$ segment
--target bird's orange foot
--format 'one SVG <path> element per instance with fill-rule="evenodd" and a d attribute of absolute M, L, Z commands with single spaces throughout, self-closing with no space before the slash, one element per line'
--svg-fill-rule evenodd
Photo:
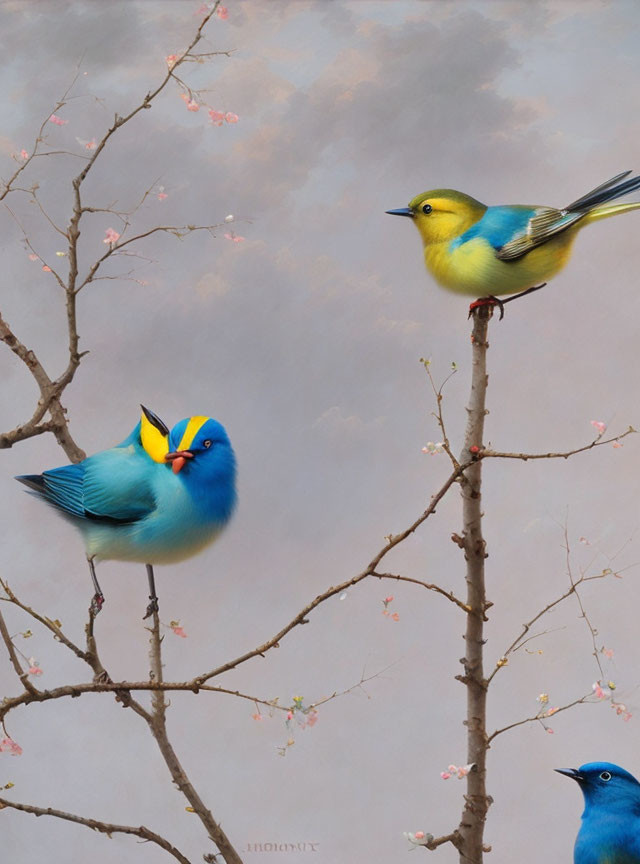
<path fill-rule="evenodd" d="M 476 308 L 484 307 L 486 306 L 493 307 L 498 306 L 500 310 L 499 321 L 504 317 L 504 302 L 494 296 L 491 295 L 486 297 L 480 298 L 470 304 L 468 317 L 470 318 Z"/>
<path fill-rule="evenodd" d="M 101 610 L 104 604 L 105 600 L 103 593 L 96 593 L 92 599 L 90 604 L 89 611 L 90 615 L 95 618 Z"/>
<path fill-rule="evenodd" d="M 153 613 L 157 613 L 159 611 L 158 598 L 156 597 L 149 597 L 150 601 L 147 607 L 145 615 L 142 620 L 145 620 L 150 617 Z"/>

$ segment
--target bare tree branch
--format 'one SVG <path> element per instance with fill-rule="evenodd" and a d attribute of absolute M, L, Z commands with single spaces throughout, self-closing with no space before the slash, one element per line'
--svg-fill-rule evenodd
<path fill-rule="evenodd" d="M 525 461 L 544 459 L 554 459 L 558 458 L 567 459 L 572 456 L 581 453 L 586 452 L 596 447 L 602 446 L 620 441 L 629 435 L 638 433 L 633 427 L 629 426 L 627 430 L 619 435 L 604 439 L 600 436 L 587 445 L 567 451 L 561 452 L 550 452 L 538 454 L 494 451 L 487 449 L 482 450 L 478 455 L 479 458 L 490 458 L 517 459 Z"/>
<path fill-rule="evenodd" d="M 487 742 L 489 744 L 497 737 L 507 731 L 532 722 L 546 719 L 580 704 L 588 703 L 589 697 L 593 695 L 590 690 L 589 693 L 566 704 L 549 712 L 539 712 L 534 716 L 529 717 L 495 730 L 492 734 L 488 736 Z"/>
<path fill-rule="evenodd" d="M 468 607 L 463 664 L 464 674 L 456 677 L 466 686 L 467 704 L 465 725 L 467 730 L 467 762 L 473 765 L 466 778 L 467 788 L 458 833 L 460 837 L 459 848 L 461 860 L 479 864 L 482 859 L 484 827 L 491 800 L 486 791 L 486 757 L 488 746 L 486 730 L 486 710 L 487 684 L 483 673 L 484 623 L 487 606 L 484 565 L 487 556 L 486 545 L 482 532 L 481 475 L 482 462 L 479 460 L 463 473 L 461 481 L 463 528 L 460 543 L 466 563 L 467 603 Z M 471 390 L 467 410 L 468 419 L 460 462 L 482 450 L 488 379 L 486 365 L 488 325 L 492 314 L 492 306 L 480 306 L 473 311 Z"/>
<path fill-rule="evenodd" d="M 110 837 L 114 834 L 119 833 L 136 836 L 147 842 L 152 842 L 167 852 L 182 864 L 190 864 L 189 860 L 172 844 L 160 835 L 143 826 L 136 827 L 109 823 L 94 819 L 80 816 L 52 808 L 42 808 L 27 804 L 18 803 L 5 798 L 0 798 L 0 809 L 9 808 L 39 816 L 50 816 L 85 826 Z"/>
<path fill-rule="evenodd" d="M 175 784 L 188 801 L 205 828 L 210 838 L 214 842 L 226 864 L 243 864 L 241 859 L 218 822 L 213 817 L 212 813 L 205 805 L 186 774 L 169 740 L 166 725 L 166 705 L 163 693 L 156 689 L 152 694 L 152 715 L 147 721 L 150 729 L 157 743 Z M 160 626 L 159 615 L 157 609 L 152 612 L 152 623 L 150 639 L 150 660 L 151 664 L 150 679 L 161 684 L 163 679 Z"/>

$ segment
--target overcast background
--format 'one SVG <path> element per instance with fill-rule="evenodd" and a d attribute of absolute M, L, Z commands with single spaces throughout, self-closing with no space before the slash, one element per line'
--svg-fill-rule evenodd
<path fill-rule="evenodd" d="M 137 262 L 139 281 L 98 281 L 79 297 L 81 349 L 90 350 L 66 396 L 72 434 L 88 453 L 116 444 L 134 427 L 142 401 L 171 424 L 191 414 L 210 414 L 226 425 L 239 459 L 239 510 L 225 535 L 201 557 L 157 572 L 163 621 L 179 618 L 189 638 L 165 637 L 166 678 L 189 678 L 263 642 L 318 593 L 360 571 L 390 534 L 413 522 L 449 471 L 445 456 L 425 457 L 420 448 L 440 439 L 421 356 L 430 357 L 438 381 L 458 362 L 443 403 L 454 447 L 460 448 L 471 365 L 466 300 L 442 292 L 424 272 L 418 235 L 410 223 L 384 215 L 425 189 L 452 186 L 490 204 L 529 203 L 561 206 L 623 169 L 640 170 L 640 9 L 636 2 L 290 2 L 229 0 L 229 20 L 209 23 L 205 50 L 235 49 L 233 55 L 181 70 L 210 106 L 240 115 L 238 124 L 211 127 L 205 110 L 188 112 L 175 85 L 116 135 L 86 182 L 85 203 L 130 208 L 154 181 L 165 186 L 166 200 L 149 197 L 134 225 L 219 223 L 232 212 L 240 243 L 199 233 L 181 241 L 161 235 L 137 247 L 152 263 L 128 260 L 106 271 L 116 275 Z M 205 801 L 240 851 L 250 843 L 319 843 L 314 859 L 331 864 L 406 860 L 405 831 L 449 832 L 458 822 L 464 786 L 439 772 L 465 760 L 464 689 L 457 683 L 464 619 L 453 605 L 414 586 L 364 583 L 324 605 L 273 652 L 218 680 L 263 698 L 316 700 L 386 669 L 365 688 L 321 707 L 318 722 L 280 756 L 287 734 L 281 715 L 256 723 L 252 704 L 223 695 L 172 695 L 168 723 L 176 749 Z M 597 224 L 578 237 L 571 265 L 544 290 L 508 307 L 505 321 L 491 323 L 488 441 L 500 449 L 542 451 L 579 447 L 593 438 L 592 419 L 607 422 L 614 433 L 640 423 L 638 356 L 640 213 Z M 630 436 L 618 450 L 608 446 L 566 461 L 486 463 L 484 495 L 491 614 L 486 652 L 489 670 L 527 619 L 565 589 L 563 526 L 567 521 L 574 568 L 626 567 L 623 579 L 592 583 L 582 594 L 601 644 L 616 651 L 606 670 L 630 712 L 640 712 L 638 664 L 638 442 Z M 116 111 L 123 115 L 163 78 L 166 56 L 186 47 L 199 21 L 195 2 L 20 2 L 0 5 L 2 177 L 13 172 L 11 154 L 27 148 L 84 55 L 74 100 L 59 113 L 69 124 L 46 128 L 51 147 L 82 153 L 81 140 L 101 137 Z M 6 726 L 25 751 L 19 759 L 0 753 L 0 784 L 14 782 L 13 799 L 160 830 L 195 862 L 211 848 L 196 817 L 188 813 L 143 722 L 106 696 L 86 696 L 13 712 Z M 615 761 L 640 775 L 639 714 L 626 724 L 604 703 L 555 717 L 548 735 L 537 722 L 499 737 L 490 751 L 488 789 L 495 800 L 485 834 L 497 862 L 569 861 L 582 805 L 579 790 L 551 770 L 596 759 Z M 81 544 L 73 529 L 22 491 L 11 477 L 66 462 L 52 437 L 41 436 L 1 453 L 2 572 L 20 596 L 81 639 L 91 589 Z M 517 654 L 490 692 L 489 729 L 535 714 L 540 691 L 556 706 L 586 693 L 597 677 L 590 637 L 572 601 L 545 621 L 552 633 Z M 66 351 L 63 301 L 52 277 L 28 259 L 20 228 L 5 209 L 1 214 L 2 313 L 54 376 L 64 367 Z M 160 850 L 119 835 L 110 840 L 76 826 L 6 810 L 1 816 L 3 854 L 14 864 L 42 861 L 164 861 Z M 97 626 L 103 661 L 115 679 L 147 675 L 146 584 L 142 566 L 106 562 L 99 570 L 107 601 Z M 460 501 L 455 490 L 420 532 L 389 558 L 388 568 L 464 592 L 463 557 L 448 537 L 460 527 Z M 62 155 L 30 165 L 24 186 L 36 181 L 51 217 L 66 225 L 76 158 Z M 25 368 L 5 348 L 0 354 L 3 432 L 30 416 L 38 394 Z M 42 632 L 18 646 L 43 665 L 42 687 L 87 679 L 87 669 Z M 18 192 L 7 199 L 41 255 L 64 269 L 62 240 Z M 104 231 L 119 221 L 105 214 L 86 217 L 81 238 L 83 267 L 104 251 Z M 0 665 L 0 694 L 17 693 L 15 677 L 5 659 Z M 33 625 L 7 607 L 12 634 Z M 391 592 L 398 623 L 381 616 L 383 598 Z M 264 855 L 244 856 L 305 862 L 312 854 Z M 458 860 L 453 848 L 434 853 L 444 864 Z"/>

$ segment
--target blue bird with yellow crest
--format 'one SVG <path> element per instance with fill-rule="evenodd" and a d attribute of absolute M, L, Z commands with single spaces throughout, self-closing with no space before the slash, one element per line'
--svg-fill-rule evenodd
<path fill-rule="evenodd" d="M 615 764 L 606 762 L 593 762 L 582 765 L 579 769 L 555 769 L 576 781 L 582 790 L 585 804 L 581 825 L 574 847 L 574 864 L 640 864 L 640 784 L 632 774 Z"/>
<path fill-rule="evenodd" d="M 140 562 L 146 564 L 150 593 L 146 617 L 158 609 L 153 565 L 178 562 L 194 555 L 216 539 L 231 517 L 236 503 L 235 479 L 236 467 L 234 452 L 225 429 L 216 420 L 203 416 L 195 416 L 182 420 L 170 430 L 156 414 L 143 406 L 141 420 L 121 444 L 91 456 L 81 462 L 45 471 L 39 475 L 24 475 L 16 478 L 75 525 L 82 535 L 95 591 L 91 606 L 94 616 L 102 608 L 104 597 L 96 577 L 95 560 L 114 560 Z"/>
<path fill-rule="evenodd" d="M 501 309 L 506 301 L 498 300 L 499 295 L 523 295 L 540 288 L 563 268 L 569 259 L 573 242 L 580 229 L 598 220 L 640 208 L 640 202 L 617 204 L 608 203 L 640 187 L 640 175 L 627 180 L 630 170 L 617 175 L 561 209 L 545 206 L 487 206 L 467 195 L 450 189 L 437 189 L 417 195 L 407 207 L 385 212 L 412 218 L 422 237 L 426 267 L 440 285 L 453 292 L 481 298 L 470 306 L 497 304 Z"/>

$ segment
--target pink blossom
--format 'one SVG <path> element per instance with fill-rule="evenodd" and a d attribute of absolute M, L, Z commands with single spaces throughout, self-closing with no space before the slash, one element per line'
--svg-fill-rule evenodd
<path fill-rule="evenodd" d="M 20 159 L 21 157 L 24 161 L 25 160 L 29 158 L 29 153 L 23 148 L 20 152 Z"/>
<path fill-rule="evenodd" d="M 161 201 L 166 199 L 168 197 L 166 193 L 162 192 L 159 192 L 157 195 L 157 199 Z"/>
<path fill-rule="evenodd" d="M 287 714 L 287 719 L 290 720 L 293 718 L 293 713 L 292 711 L 288 711 Z"/>
<path fill-rule="evenodd" d="M 178 59 L 178 55 L 174 54 L 171 54 L 166 57 L 166 62 L 168 66 L 169 69 L 172 69 L 175 65 Z"/>
<path fill-rule="evenodd" d="M 558 707 L 552 707 L 547 710 L 545 716 L 549 717 L 556 713 L 559 710 Z"/>
<path fill-rule="evenodd" d="M 443 780 L 449 780 L 452 775 L 448 772 L 444 771 L 446 772 L 441 772 L 441 774 L 440 775 Z"/>
<path fill-rule="evenodd" d="M 237 235 L 233 232 L 223 234 L 225 238 L 235 243 L 239 243 L 245 241 L 245 239 L 243 236 Z"/>
<path fill-rule="evenodd" d="M 252 718 L 256 721 L 261 721 L 264 719 L 264 715 L 263 715 L 259 712 L 252 714 Z"/>
<path fill-rule="evenodd" d="M 545 730 L 547 734 L 554 734 L 554 730 L 550 727 L 545 727 Z"/>
<path fill-rule="evenodd" d="M 47 272 L 51 272 L 51 268 L 47 265 L 46 264 L 42 266 L 42 271 Z"/>
<path fill-rule="evenodd" d="M 601 421 L 591 420 L 590 423 L 597 431 L 599 436 L 602 436 L 606 430 L 607 427 L 605 423 Z"/>
<path fill-rule="evenodd" d="M 172 630 L 175 635 L 182 638 L 187 638 L 187 635 L 182 626 L 180 626 L 176 625 L 171 627 Z"/>
<path fill-rule="evenodd" d="M 69 122 L 68 121 L 61 118 L 54 114 L 52 114 L 49 119 L 49 122 L 53 123 L 55 125 L 61 126 L 65 125 Z"/>
<path fill-rule="evenodd" d="M 23 751 L 21 747 L 14 741 L 10 737 L 6 737 L 0 741 L 0 752 L 7 752 L 13 756 L 17 756 L 21 755 Z"/>
<path fill-rule="evenodd" d="M 614 441 L 612 445 L 614 447 L 612 448 L 618 449 L 624 446 L 622 442 L 616 441 Z"/>
<path fill-rule="evenodd" d="M 424 832 L 420 831 L 416 832 L 415 831 L 414 837 L 417 839 L 424 839 L 425 835 Z"/>
<path fill-rule="evenodd" d="M 612 649 L 607 649 L 603 647 L 602 649 L 602 653 L 608 658 L 606 659 L 612 659 L 614 655 L 614 650 Z"/>
<path fill-rule="evenodd" d="M 102 243 L 109 244 L 116 244 L 120 237 L 120 234 L 113 229 L 109 227 L 105 232 L 105 237 Z"/>
<path fill-rule="evenodd" d="M 240 117 L 236 114 L 231 112 L 227 112 L 224 117 L 224 118 L 228 124 L 234 124 L 238 123 Z"/>
<path fill-rule="evenodd" d="M 216 15 L 222 20 L 227 20 L 228 18 L 228 8 L 223 6 L 219 6 L 216 12 Z"/>
<path fill-rule="evenodd" d="M 29 675 L 38 676 L 42 675 L 43 671 L 40 667 L 39 663 L 34 657 L 30 657 L 28 661 L 29 665 L 28 672 Z"/>
<path fill-rule="evenodd" d="M 97 145 L 95 138 L 87 141 L 87 140 L 76 137 L 77 142 L 83 146 L 86 150 L 92 150 L 96 149 Z"/>
<path fill-rule="evenodd" d="M 627 711 L 623 719 L 625 723 L 632 719 L 632 713 Z"/>
<path fill-rule="evenodd" d="M 392 602 L 394 598 L 393 595 L 388 595 L 384 600 L 385 605 L 390 603 Z"/>
<path fill-rule="evenodd" d="M 225 116 L 223 112 L 221 112 L 211 109 L 208 111 L 212 124 L 218 126 L 223 126 L 224 115 Z"/>
<path fill-rule="evenodd" d="M 187 109 L 190 111 L 195 112 L 199 111 L 200 107 L 198 103 L 195 100 L 191 99 L 187 102 Z"/>
<path fill-rule="evenodd" d="M 584 545 L 591 546 L 591 544 L 586 537 L 582 536 L 579 538 L 579 542 L 583 543 Z"/>
<path fill-rule="evenodd" d="M 397 622 L 398 620 L 399 622 L 399 614 L 396 612 L 394 612 L 391 616 L 392 620 Z"/>
<path fill-rule="evenodd" d="M 313 727 L 317 721 L 318 717 L 318 712 L 314 709 L 307 714 L 306 725 L 309 727 Z"/>
<path fill-rule="evenodd" d="M 35 261 L 39 260 L 39 256 L 33 253 L 30 253 L 28 257 L 29 257 L 29 260 L 34 261 Z"/>

